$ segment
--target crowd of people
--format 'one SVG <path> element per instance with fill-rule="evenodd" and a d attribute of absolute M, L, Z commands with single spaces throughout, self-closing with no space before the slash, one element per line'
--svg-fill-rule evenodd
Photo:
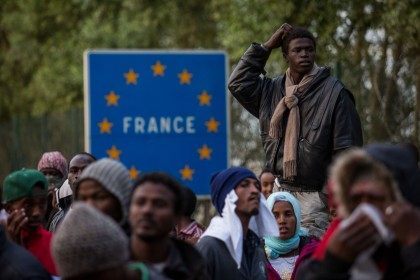
<path fill-rule="evenodd" d="M 209 193 L 217 213 L 206 227 L 193 219 L 197 201 L 194 192 L 166 173 L 158 172 L 145 173 L 134 180 L 130 180 L 129 171 L 121 162 L 106 158 L 100 159 L 86 152 L 75 154 L 69 162 L 58 150 L 41 154 L 36 170 L 29 167 L 12 172 L 4 179 L 1 189 L 0 236 L 0 279 L 294 279 L 420 279 L 420 182 L 419 153 L 415 146 L 407 144 L 373 144 L 362 147 L 361 128 L 353 97 L 343 84 L 331 76 L 328 68 L 317 66 L 314 62 L 316 45 L 313 35 L 306 30 L 284 24 L 263 44 L 252 43 L 231 75 L 229 86 L 231 92 L 245 108 L 260 120 L 261 136 L 267 159 L 259 176 L 246 167 L 231 167 L 209 175 Z M 264 66 L 272 50 L 280 47 L 289 66 L 284 76 L 273 79 L 265 77 Z"/>

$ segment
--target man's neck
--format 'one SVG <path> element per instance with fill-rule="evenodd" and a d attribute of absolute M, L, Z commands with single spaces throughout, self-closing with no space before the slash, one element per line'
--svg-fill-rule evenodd
<path fill-rule="evenodd" d="M 131 243 L 131 250 L 133 259 L 137 261 L 149 263 L 159 263 L 164 262 L 167 258 L 169 254 L 170 245 L 170 241 L 168 237 L 163 239 L 150 241 L 151 240 L 143 240 L 139 238 L 134 235 L 132 235 L 130 243 Z"/>
<path fill-rule="evenodd" d="M 249 223 L 251 216 L 247 215 L 243 213 L 240 213 L 236 212 L 236 213 L 240 220 L 242 225 L 243 233 L 243 238 L 246 238 L 249 227 Z"/>
<path fill-rule="evenodd" d="M 296 85 L 300 83 L 303 78 L 306 74 L 302 74 L 297 72 L 295 72 L 291 70 L 290 73 L 290 74 L 293 79 L 294 84 Z"/>

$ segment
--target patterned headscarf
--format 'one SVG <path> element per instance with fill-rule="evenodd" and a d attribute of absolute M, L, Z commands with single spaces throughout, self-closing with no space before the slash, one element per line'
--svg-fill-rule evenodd
<path fill-rule="evenodd" d="M 47 152 L 43 154 L 39 162 L 38 163 L 38 170 L 41 171 L 42 169 L 49 168 L 53 168 L 57 170 L 61 173 L 63 177 L 61 178 L 67 178 L 68 172 L 68 164 L 66 159 L 61 153 L 57 151 L 52 151 L 54 152 Z"/>

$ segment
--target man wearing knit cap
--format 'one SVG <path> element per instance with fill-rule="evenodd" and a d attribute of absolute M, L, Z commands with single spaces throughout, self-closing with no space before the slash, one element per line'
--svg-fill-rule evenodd
<path fill-rule="evenodd" d="M 127 218 L 128 206 L 131 193 L 131 184 L 128 170 L 122 163 L 108 158 L 104 158 L 91 164 L 82 172 L 75 189 L 75 201 L 83 201 L 91 205 L 112 218 L 123 226 L 125 225 Z"/>
<path fill-rule="evenodd" d="M 131 228 L 131 239 L 130 243 L 133 261 L 145 262 L 151 269 L 170 279 L 184 279 L 188 280 L 197 279 L 208 279 L 206 274 L 204 260 L 194 247 L 183 241 L 174 238 L 170 238 L 169 234 L 174 227 L 182 209 L 181 200 L 181 187 L 179 183 L 166 174 L 162 173 L 151 173 L 141 176 L 134 184 L 134 188 L 130 206 L 129 216 L 129 220 Z"/>
<path fill-rule="evenodd" d="M 197 247 L 201 254 L 206 257 L 207 271 L 212 279 L 267 279 L 266 267 L 267 259 L 260 244 L 260 238 L 267 235 L 278 236 L 278 230 L 275 219 L 265 204 L 265 199 L 261 193 L 260 183 L 254 173 L 243 167 L 233 167 L 215 174 L 211 179 L 211 196 L 212 202 L 220 216 L 215 216 L 199 241 Z"/>
<path fill-rule="evenodd" d="M 51 233 L 43 229 L 44 218 L 47 205 L 47 181 L 44 175 L 40 171 L 29 169 L 23 169 L 7 175 L 3 183 L 3 202 L 8 215 L 6 229 L 9 238 L 25 248 L 33 254 L 50 274 L 57 275 L 54 263 L 51 256 L 50 249 L 50 244 L 52 237 Z"/>
<path fill-rule="evenodd" d="M 75 203 L 73 207 L 58 229 L 53 239 L 52 248 L 53 253 L 60 275 L 64 279 L 142 279 L 134 271 L 130 271 L 127 266 L 129 259 L 128 239 L 120 227 L 113 219 L 108 216 L 103 214 L 96 209 L 84 203 Z"/>
<path fill-rule="evenodd" d="M 57 203 L 58 203 L 56 193 L 66 179 L 68 174 L 68 164 L 66 159 L 61 153 L 57 151 L 44 153 L 38 163 L 38 171 L 42 172 L 46 178 L 48 183 L 48 198 L 46 216 L 46 222 L 47 220 L 46 228 L 48 229 L 51 222 L 52 218 L 59 210 Z"/>

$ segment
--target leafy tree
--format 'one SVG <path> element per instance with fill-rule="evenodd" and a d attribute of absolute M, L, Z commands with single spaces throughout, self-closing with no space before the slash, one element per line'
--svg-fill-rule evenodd
<path fill-rule="evenodd" d="M 208 1 L 110 0 L 106 1 L 94 0 L 45 1 L 33 0 L 18 1 L 2 0 L 0 11 L 0 123 L 9 122 L 16 116 L 42 116 L 76 107 L 81 107 L 83 103 L 83 51 L 87 49 L 105 48 L 222 49 L 228 51 L 232 68 L 252 41 L 263 42 L 284 22 L 306 27 L 317 36 L 317 64 L 330 66 L 355 96 L 363 124 L 366 142 L 381 141 L 411 141 L 420 145 L 420 88 L 419 65 L 419 6 L 416 0 L 399 1 L 387 0 L 366 1 L 362 0 L 346 1 L 330 0 L 321 1 L 299 0 L 212 0 Z M 236 100 L 231 100 L 232 153 L 234 163 L 259 165 L 263 158 L 259 136 L 258 121 L 243 110 Z M 286 66 L 279 51 L 274 51 L 267 64 L 268 75 L 273 76 L 284 72 Z"/>

